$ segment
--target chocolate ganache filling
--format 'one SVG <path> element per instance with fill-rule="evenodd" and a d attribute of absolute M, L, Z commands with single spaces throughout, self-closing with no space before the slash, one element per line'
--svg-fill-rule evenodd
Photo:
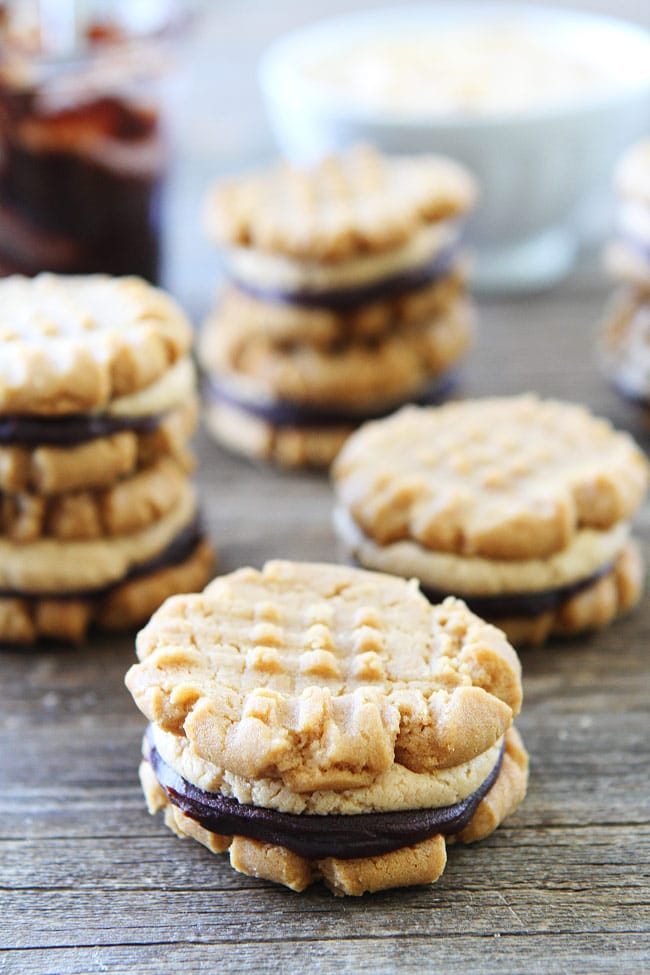
<path fill-rule="evenodd" d="M 146 433 L 154 431 L 161 423 L 163 415 L 147 415 L 135 417 L 114 416 L 109 414 L 79 414 L 57 417 L 45 417 L 21 414 L 19 415 L 0 415 L 0 444 L 30 446 L 54 446 L 67 447 L 126 431 L 137 433 Z"/>
<path fill-rule="evenodd" d="M 256 285 L 239 277 L 228 268 L 226 272 L 237 288 L 255 298 L 269 302 L 296 305 L 309 308 L 322 308 L 334 311 L 342 311 L 375 301 L 395 296 L 416 288 L 423 287 L 441 278 L 449 272 L 459 249 L 459 241 L 456 240 L 430 260 L 416 267 L 394 273 L 367 284 L 337 288 L 289 290 Z"/>
<path fill-rule="evenodd" d="M 319 815 L 286 813 L 243 803 L 217 793 L 206 792 L 189 783 L 164 761 L 152 740 L 151 729 L 147 729 L 145 757 L 151 765 L 158 781 L 172 803 L 210 832 L 228 836 L 237 835 L 284 847 L 310 860 L 334 857 L 342 859 L 375 856 L 418 843 L 436 834 L 455 835 L 467 826 L 481 801 L 496 781 L 503 757 L 503 744 L 494 768 L 476 791 L 458 803 L 446 807 L 389 812 Z"/>
<path fill-rule="evenodd" d="M 612 570 L 614 564 L 608 563 L 586 578 L 560 587 L 527 593 L 507 593 L 489 596 L 457 594 L 474 613 L 489 620 L 496 620 L 510 618 L 533 618 L 558 609 L 565 601 L 589 587 Z M 451 594 L 447 591 L 420 584 L 422 591 L 431 602 L 439 603 Z"/>
<path fill-rule="evenodd" d="M 414 403 L 422 406 L 439 404 L 449 395 L 456 382 L 456 375 L 448 373 L 436 379 L 413 396 L 391 401 L 369 410 L 346 410 L 334 405 L 323 405 L 315 406 L 287 400 L 255 401 L 238 396 L 228 388 L 227 384 L 220 384 L 213 376 L 205 379 L 205 393 L 207 398 L 215 402 L 226 402 L 269 423 L 276 427 L 313 428 L 325 428 L 333 426 L 353 426 L 368 420 L 379 419 L 387 416 L 406 402 Z"/>
<path fill-rule="evenodd" d="M 182 528 L 167 546 L 156 555 L 132 567 L 125 576 L 108 586 L 92 589 L 69 591 L 26 591 L 0 588 L 0 598 L 55 599 L 101 598 L 125 583 L 186 561 L 191 556 L 203 537 L 201 518 L 197 515 L 186 526 Z"/>

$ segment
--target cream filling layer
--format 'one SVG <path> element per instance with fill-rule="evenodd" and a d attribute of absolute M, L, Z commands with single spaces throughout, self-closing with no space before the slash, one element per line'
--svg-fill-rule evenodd
<path fill-rule="evenodd" d="M 194 365 L 189 355 L 180 359 L 155 382 L 135 393 L 117 398 L 111 401 L 103 412 L 111 416 L 128 417 L 153 416 L 167 412 L 185 403 L 196 394 L 196 375 Z"/>
<path fill-rule="evenodd" d="M 479 557 L 467 557 L 429 550 L 412 541 L 401 541 L 382 546 L 364 534 L 345 507 L 338 506 L 333 517 L 336 534 L 363 567 L 409 578 L 416 577 L 424 586 L 462 597 L 539 592 L 556 588 L 588 578 L 615 560 L 623 548 L 630 534 L 630 524 L 622 523 L 607 531 L 584 529 L 578 532 L 570 545 L 563 550 L 543 559 L 509 560 L 495 560 Z"/>
<path fill-rule="evenodd" d="M 179 500 L 173 509 L 155 523 L 138 532 L 113 538 L 63 542 L 47 538 L 24 544 L 13 543 L 4 538 L 0 538 L 0 589 L 14 590 L 21 593 L 64 593 L 100 589 L 120 580 L 132 569 L 163 552 L 181 530 L 191 522 L 196 513 L 196 494 L 192 484 L 186 483 L 181 489 Z"/>
<path fill-rule="evenodd" d="M 223 254 L 227 271 L 237 281 L 259 288 L 277 291 L 317 291 L 369 285 L 394 275 L 417 268 L 431 261 L 445 249 L 459 241 L 461 227 L 458 221 L 441 221 L 418 230 L 405 244 L 384 253 L 365 255 L 341 262 L 327 264 L 313 261 L 301 261 L 248 248 L 227 248 Z"/>
<path fill-rule="evenodd" d="M 495 766 L 499 755 L 502 739 L 476 758 L 457 766 L 430 773 L 416 773 L 396 763 L 377 777 L 371 785 L 337 791 L 325 790 L 296 794 L 284 786 L 281 781 L 272 779 L 249 780 L 228 772 L 198 756 L 188 739 L 163 731 L 153 724 L 153 739 L 159 754 L 179 774 L 202 791 L 218 793 L 243 803 L 294 814 L 353 814 L 443 807 L 457 803 L 477 790 Z"/>

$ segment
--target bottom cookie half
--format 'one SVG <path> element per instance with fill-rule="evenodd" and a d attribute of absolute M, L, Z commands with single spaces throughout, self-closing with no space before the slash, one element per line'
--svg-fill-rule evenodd
<path fill-rule="evenodd" d="M 556 608 L 533 616 L 512 616 L 494 619 L 494 624 L 504 631 L 509 641 L 517 646 L 543 644 L 550 636 L 569 636 L 603 628 L 637 604 L 643 591 L 644 573 L 641 555 L 637 543 L 630 539 L 613 565 L 609 570 L 559 604 Z"/>
<path fill-rule="evenodd" d="M 388 414 L 402 405 L 402 401 L 380 401 L 366 404 L 366 411 L 351 411 L 324 405 L 320 408 L 287 401 L 277 401 L 270 403 L 240 400 L 213 381 L 206 384 L 205 423 L 208 429 L 215 439 L 228 449 L 253 459 L 268 461 L 287 468 L 304 467 L 326 468 L 330 465 L 351 433 L 362 423 Z M 409 398 L 420 403 L 435 404 L 442 402 L 452 392 L 456 378 L 453 372 L 436 376 L 424 387 Z"/>
<path fill-rule="evenodd" d="M 331 856 L 320 859 L 309 859 L 282 846 L 242 836 L 226 836 L 209 831 L 175 805 L 167 792 L 162 788 L 150 763 L 143 760 L 140 770 L 142 784 L 150 813 L 164 810 L 166 825 L 181 838 L 192 837 L 214 853 L 229 852 L 231 866 L 241 873 L 282 884 L 296 891 L 301 891 L 320 879 L 337 895 L 360 895 L 390 888 L 428 884 L 437 880 L 446 866 L 446 844 L 457 841 L 470 843 L 488 836 L 523 800 L 527 787 L 528 757 L 517 731 L 512 727 L 506 734 L 504 751 L 496 780 L 479 802 L 469 822 L 456 835 L 446 836 L 436 833 L 416 843 L 373 856 L 346 858 Z"/>
<path fill-rule="evenodd" d="M 30 645 L 40 639 L 48 639 L 70 643 L 81 642 L 92 625 L 108 631 L 130 630 L 142 625 L 168 597 L 179 592 L 191 592 L 202 588 L 213 574 L 215 556 L 211 547 L 205 540 L 199 540 L 189 553 L 185 553 L 181 559 L 165 565 L 159 564 L 149 572 L 140 573 L 108 588 L 99 595 L 48 597 L 0 596 L 0 646 Z"/>

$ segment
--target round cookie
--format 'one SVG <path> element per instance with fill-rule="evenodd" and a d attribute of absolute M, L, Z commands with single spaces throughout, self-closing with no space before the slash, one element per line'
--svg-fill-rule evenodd
<path fill-rule="evenodd" d="M 187 445 L 196 428 L 198 417 L 198 403 L 196 395 L 191 395 L 185 404 L 168 411 L 148 430 L 126 430 L 103 437 L 97 437 L 68 446 L 16 443 L 0 444 L 0 490 L 11 494 L 33 492 L 45 497 L 83 489 L 106 487 L 169 454 L 189 470 L 192 465 Z"/>
<path fill-rule="evenodd" d="M 538 642 L 552 632 L 568 632 L 602 625 L 638 600 L 643 577 L 636 548 L 630 543 L 627 523 L 643 501 L 648 475 L 646 459 L 632 439 L 577 405 L 522 396 L 468 401 L 431 409 L 405 408 L 388 419 L 365 425 L 347 441 L 332 469 L 339 504 L 334 526 L 347 551 L 367 567 L 420 578 L 434 601 L 451 592 L 464 599 L 481 614 L 504 627 L 513 640 Z"/>
<path fill-rule="evenodd" d="M 79 541 L 127 534 L 147 527 L 169 512 L 179 502 L 186 487 L 188 470 L 174 457 L 166 455 L 144 467 L 131 476 L 116 481 L 104 489 L 83 489 L 59 495 L 43 495 L 32 492 L 0 493 L 0 535 L 14 542 L 27 543 L 42 537 Z"/>
<path fill-rule="evenodd" d="M 454 599 L 433 608 L 412 582 L 340 566 L 271 561 L 262 571 L 243 569 L 214 581 L 202 594 L 170 598 L 137 637 L 138 663 L 127 673 L 126 684 L 152 725 L 146 737 L 141 777 L 151 811 L 165 807 L 167 824 L 181 835 L 192 835 L 215 852 L 229 849 L 233 867 L 301 889 L 321 876 L 337 892 L 352 893 L 435 880 L 445 865 L 444 836 L 468 841 L 490 832 L 524 796 L 527 758 L 511 723 L 521 703 L 520 662 L 500 631 L 485 624 Z"/>
<path fill-rule="evenodd" d="M 25 595 L 75 593 L 99 589 L 114 584 L 141 563 L 157 557 L 166 550 L 178 535 L 197 520 L 197 504 L 194 488 L 187 480 L 177 485 L 177 499 L 173 505 L 139 530 L 112 535 L 105 534 L 82 539 L 59 539 L 55 537 L 40 537 L 28 542 L 14 541 L 6 535 L 0 536 L 0 594 L 18 593 Z"/>
<path fill-rule="evenodd" d="M 162 557 L 152 559 L 149 565 L 141 565 L 140 570 L 118 582 L 92 594 L 49 596 L 0 596 L 0 646 L 17 646 L 31 644 L 42 638 L 67 643 L 78 643 L 84 639 L 89 628 L 94 625 L 106 631 L 121 631 L 134 629 L 143 624 L 168 597 L 178 592 L 193 590 L 204 585 L 214 572 L 214 551 L 195 531 L 173 551 L 169 551 Z"/>
<path fill-rule="evenodd" d="M 178 804 L 179 788 L 190 785 L 172 773 L 173 801 L 167 788 L 162 786 L 151 765 L 151 753 L 145 748 L 146 757 L 140 767 L 140 778 L 150 814 L 163 810 L 166 825 L 180 838 L 193 838 L 214 853 L 228 852 L 231 866 L 241 873 L 282 884 L 299 892 L 320 879 L 337 896 L 356 896 L 396 887 L 431 884 L 441 876 L 447 862 L 446 845 L 456 842 L 473 843 L 491 834 L 519 805 L 525 797 L 528 773 L 528 757 L 516 729 L 512 727 L 506 734 L 498 771 L 473 794 L 467 824 L 456 833 L 435 832 L 423 839 L 382 852 L 352 857 L 339 855 L 320 856 L 310 852 L 309 844 L 295 843 L 295 834 L 304 824 L 304 818 L 282 815 L 293 821 L 283 838 L 287 842 L 308 847 L 301 854 L 277 841 L 260 840 L 252 836 L 235 834 L 225 835 L 203 825 L 195 807 L 186 812 Z M 332 834 L 332 819 L 345 820 L 341 825 L 346 828 L 354 816 L 317 817 L 325 822 L 313 825 L 325 835 Z M 411 830 L 418 831 L 418 810 L 407 812 L 406 819 L 411 819 Z M 385 820 L 394 828 L 397 816 L 385 813 Z M 366 813 L 359 818 L 366 820 L 373 816 L 381 822 L 382 814 Z M 216 796 L 204 793 L 201 798 L 214 800 Z M 362 828 L 365 833 L 371 826 L 364 822 Z M 460 808 L 456 807 L 443 807 L 446 811 Z M 431 832 L 425 826 L 421 832 Z"/>
<path fill-rule="evenodd" d="M 463 221 L 477 194 L 473 179 L 459 164 L 439 156 L 384 156 L 372 148 L 356 146 L 302 170 L 285 164 L 215 186 L 206 205 L 206 228 L 211 239 L 218 244 L 228 285 L 202 332 L 201 361 L 207 376 L 207 426 L 218 441 L 242 454 L 288 466 L 328 466 L 351 430 L 366 420 L 387 414 L 405 402 L 439 402 L 450 386 L 449 370 L 459 362 L 472 343 L 474 312 L 466 296 L 467 262 L 463 249 Z"/>
<path fill-rule="evenodd" d="M 81 641 L 89 625 L 126 629 L 145 620 L 166 595 L 207 582 L 212 559 L 199 527 L 195 493 L 188 479 L 194 463 L 187 444 L 196 427 L 198 408 L 196 373 L 190 354 L 193 334 L 188 320 L 170 296 L 135 277 L 40 275 L 33 279 L 17 276 L 0 281 L 0 299 L 2 306 L 0 372 L 0 643 L 24 644 L 43 637 L 69 641 Z"/>
<path fill-rule="evenodd" d="M 377 341 L 404 327 L 415 326 L 444 314 L 456 300 L 464 294 L 467 272 L 460 263 L 446 276 L 422 287 L 399 293 L 390 298 L 365 303 L 346 310 L 336 310 L 326 307 L 307 307 L 285 302 L 263 301 L 230 284 L 221 294 L 215 311 L 208 321 L 201 343 L 209 364 L 211 342 L 210 333 L 217 321 L 228 322 L 230 328 L 242 328 L 251 336 L 263 337 L 278 346 L 284 343 L 303 343 L 324 351 L 355 342 Z"/>
<path fill-rule="evenodd" d="M 215 438 L 226 446 L 248 456 L 272 460 L 284 466 L 326 466 L 333 460 L 349 433 L 364 420 L 387 415 L 406 400 L 421 402 L 441 402 L 453 382 L 451 371 L 467 351 L 473 339 L 473 317 L 470 303 L 458 296 L 444 313 L 374 339 L 343 341 L 327 348 L 301 341 L 280 342 L 242 321 L 232 321 L 216 316 L 205 325 L 200 352 L 208 377 L 205 388 L 206 421 Z"/>
<path fill-rule="evenodd" d="M 190 351 L 192 333 L 188 320 L 169 296 L 138 278 L 116 278 L 100 275 L 82 277 L 42 274 L 32 279 L 15 276 L 0 281 L 0 301 L 3 310 L 0 334 L 3 350 L 0 360 L 0 414 L 38 415 L 51 417 L 105 410 L 117 399 L 133 395 L 160 380 L 165 372 Z"/>
<path fill-rule="evenodd" d="M 442 315 L 421 321 L 407 329 L 398 330 L 378 341 L 346 342 L 329 349 L 320 349 L 304 342 L 280 343 L 265 335 L 247 328 L 243 322 L 232 322 L 217 315 L 208 322 L 201 341 L 201 359 L 209 375 L 227 380 L 232 376 L 251 387 L 253 400 L 278 399 L 306 406 L 315 405 L 324 410 L 335 408 L 371 413 L 376 404 L 399 402 L 419 393 L 430 381 L 456 365 L 468 349 L 473 336 L 473 320 L 471 308 L 466 300 L 458 299 Z"/>
<path fill-rule="evenodd" d="M 312 264 L 338 264 L 352 257 L 382 254 L 404 245 L 416 232 L 429 224 L 461 215 L 472 206 L 476 195 L 475 182 L 464 168 L 448 159 L 435 156 L 385 157 L 368 147 L 358 147 L 335 157 L 329 157 L 310 169 L 300 169 L 284 164 L 270 170 L 219 184 L 211 193 L 206 204 L 205 225 L 209 237 L 221 246 L 246 248 Z"/>

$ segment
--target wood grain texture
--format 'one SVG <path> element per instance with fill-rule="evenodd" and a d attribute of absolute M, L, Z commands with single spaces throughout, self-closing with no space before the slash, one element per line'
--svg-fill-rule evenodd
<path fill-rule="evenodd" d="M 77 650 L 4 654 L 0 663 L 0 684 L 5 705 L 0 723 L 0 969 L 4 973 L 159 973 L 215 967 L 221 972 L 408 972 L 650 972 L 650 864 L 649 767 L 650 612 L 646 600 L 640 609 L 602 634 L 523 653 L 525 702 L 519 724 L 531 753 L 531 781 L 527 801 L 494 836 L 474 847 L 450 849 L 447 871 L 434 887 L 390 892 L 357 900 L 338 900 L 318 886 L 300 895 L 233 873 L 225 857 L 215 857 L 195 844 L 178 840 L 144 810 L 136 772 L 143 723 L 121 681 L 133 657 L 133 640 L 100 638 Z M 603 284 L 580 288 L 575 281 L 551 296 L 481 304 L 481 342 L 463 376 L 462 392 L 469 395 L 532 389 L 585 402 L 649 442 L 634 414 L 611 394 L 598 375 L 592 354 L 593 334 L 606 295 Z M 334 560 L 338 553 L 330 527 L 331 495 L 326 477 L 289 475 L 236 460 L 201 438 L 199 478 L 209 533 L 219 547 L 223 571 L 276 556 Z M 638 521 L 646 556 L 650 545 L 647 509 Z"/>
<path fill-rule="evenodd" d="M 0 658 L 0 970 L 3 975 L 168 975 L 179 972 L 387 975 L 394 973 L 573 975 L 580 973 L 650 974 L 650 609 L 646 598 L 636 612 L 600 634 L 523 653 L 525 702 L 519 725 L 531 755 L 530 791 L 524 805 L 490 839 L 472 847 L 450 848 L 447 870 L 434 887 L 393 891 L 359 899 L 336 899 L 320 886 L 299 894 L 233 873 L 226 859 L 172 837 L 159 819 L 147 816 L 136 775 L 143 721 L 123 686 L 123 674 L 134 659 L 132 638 L 99 638 L 76 650 L 5 653 Z M 172 213 L 171 284 L 197 318 L 205 311 L 213 292 L 216 260 L 199 238 L 195 218 L 211 147 L 215 164 L 229 167 L 270 151 L 249 68 L 267 38 L 326 9 L 325 1 L 307 7 L 287 0 L 274 5 L 224 4 L 218 26 L 204 43 L 221 56 L 197 65 L 204 106 L 189 104 L 185 125 L 195 142 L 186 144 L 194 168 L 181 176 Z M 633 433 L 648 451 L 650 429 L 605 386 L 596 369 L 593 337 L 604 310 L 609 287 L 593 262 L 558 290 L 541 296 L 481 302 L 479 344 L 462 375 L 459 394 L 473 396 L 532 390 L 584 403 Z M 220 551 L 222 571 L 274 557 L 335 561 L 339 554 L 330 525 L 332 498 L 326 477 L 276 472 L 236 460 L 201 437 L 199 479 L 208 531 Z M 193 124 L 208 102 L 227 109 L 213 128 Z M 650 512 L 646 506 L 638 522 L 645 556 L 650 556 Z M 637 0 L 628 0 L 616 10 L 636 16 Z M 349 7 L 347 0 L 334 0 L 330 9 Z"/>

